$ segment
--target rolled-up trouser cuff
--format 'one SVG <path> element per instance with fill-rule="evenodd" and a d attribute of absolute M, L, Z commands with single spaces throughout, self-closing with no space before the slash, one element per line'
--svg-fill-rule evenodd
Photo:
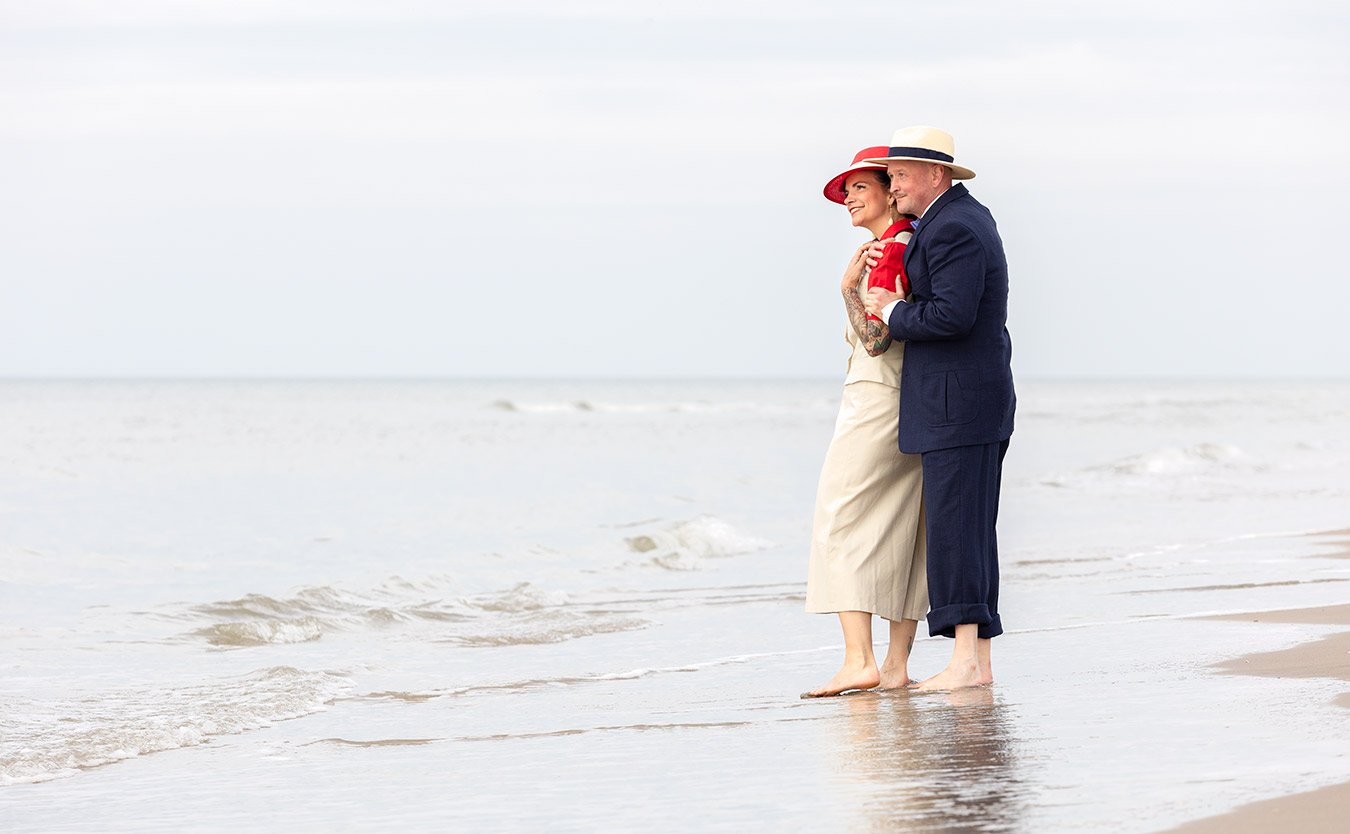
<path fill-rule="evenodd" d="M 991 614 L 988 605 L 981 603 L 974 604 L 954 604 L 932 609 L 927 616 L 929 634 L 933 636 L 955 637 L 955 626 L 965 624 L 975 624 L 979 626 L 978 638 L 988 639 L 1001 635 L 1003 631 L 998 613 Z"/>

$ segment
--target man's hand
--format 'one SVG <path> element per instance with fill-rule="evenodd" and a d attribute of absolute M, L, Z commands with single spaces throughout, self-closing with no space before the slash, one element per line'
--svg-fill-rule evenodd
<path fill-rule="evenodd" d="M 866 265 L 870 269 L 875 268 L 882 256 L 885 245 L 893 242 L 895 238 L 891 237 L 865 244 L 866 253 L 865 258 Z"/>
<path fill-rule="evenodd" d="M 881 318 L 884 308 L 892 302 L 903 297 L 881 287 L 872 287 L 868 291 L 865 301 L 865 307 L 868 314 Z"/>

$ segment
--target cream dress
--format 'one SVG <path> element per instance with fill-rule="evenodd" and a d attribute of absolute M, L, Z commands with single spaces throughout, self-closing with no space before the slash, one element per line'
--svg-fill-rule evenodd
<path fill-rule="evenodd" d="M 902 454 L 898 449 L 898 403 L 904 344 L 894 341 L 881 356 L 871 357 L 848 322 L 845 335 L 852 349 L 838 419 L 822 470 L 815 506 L 805 611 L 815 614 L 855 610 L 873 613 L 890 620 L 923 619 L 928 609 L 926 578 L 926 548 L 920 455 Z M 866 275 L 859 286 L 866 290 Z"/>

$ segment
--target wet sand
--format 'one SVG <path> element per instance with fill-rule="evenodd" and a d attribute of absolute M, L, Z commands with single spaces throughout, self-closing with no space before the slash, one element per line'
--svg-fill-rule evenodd
<path fill-rule="evenodd" d="M 1322 554 L 1322 558 L 1331 558 L 1350 559 L 1350 529 L 1343 529 L 1310 534 L 1310 537 L 1324 540 L 1336 549 L 1332 552 Z"/>
<path fill-rule="evenodd" d="M 1345 810 L 1350 807 L 1350 782 L 1245 805 L 1228 813 L 1191 822 L 1168 830 L 1167 834 L 1253 834 L 1280 830 L 1302 832 L 1306 834 L 1337 834 L 1346 830 Z M 1252 654 L 1215 665 L 1224 673 L 1280 678 L 1329 678 L 1350 682 L 1350 631 L 1344 631 L 1285 650 Z M 1210 617 L 1204 619 L 1252 622 L 1262 624 L 1324 624 L 1350 627 L 1350 604 L 1343 605 Z M 1334 698 L 1334 704 L 1350 709 L 1350 690 Z M 1328 554 L 1340 558 L 1350 558 L 1348 551 Z M 1350 531 L 1336 531 L 1335 536 L 1350 535 Z"/>
<path fill-rule="evenodd" d="M 1230 813 L 1193 822 L 1169 830 L 1166 834 L 1265 834 L 1278 831 L 1297 832 L 1301 834 L 1342 834 L 1346 829 L 1345 813 L 1350 804 L 1350 782 L 1309 792 L 1253 803 L 1241 807 Z"/>

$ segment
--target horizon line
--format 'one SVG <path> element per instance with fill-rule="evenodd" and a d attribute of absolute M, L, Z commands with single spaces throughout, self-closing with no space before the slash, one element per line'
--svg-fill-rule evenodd
<path fill-rule="evenodd" d="M 480 383 L 513 382 L 825 382 L 844 380 L 842 374 L 790 376 L 786 375 L 749 376 L 745 375 L 665 375 L 643 376 L 629 374 L 527 375 L 486 376 L 480 375 L 248 375 L 244 374 L 148 375 L 121 374 L 99 375 L 70 374 L 66 375 L 0 375 L 0 383 L 50 382 L 55 383 L 175 382 L 268 383 L 349 383 L 476 382 Z M 1099 375 L 1064 374 L 1060 375 L 1023 375 L 1016 377 L 1017 381 L 1037 383 L 1284 383 L 1350 382 L 1350 375 L 1336 376 L 1183 375 Z"/>

